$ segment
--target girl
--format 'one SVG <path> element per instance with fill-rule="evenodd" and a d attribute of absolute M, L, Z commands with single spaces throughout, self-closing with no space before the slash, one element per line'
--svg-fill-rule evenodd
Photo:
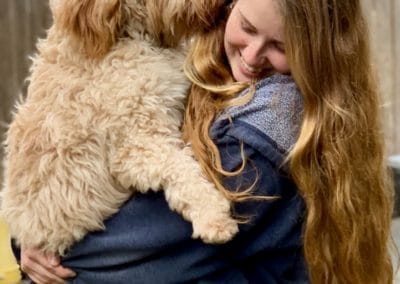
<path fill-rule="evenodd" d="M 160 194 L 136 196 L 106 223 L 106 231 L 92 234 L 75 246 L 61 266 L 57 256 L 42 256 L 36 250 L 22 251 L 21 267 L 37 283 L 60 283 L 77 273 L 72 283 L 176 283 L 180 282 L 227 283 L 393 283 L 393 271 L 388 251 L 393 193 L 386 171 L 374 73 L 371 67 L 366 25 L 362 15 L 359 0 L 238 0 L 232 7 L 226 22 L 223 14 L 217 27 L 194 40 L 186 68 L 193 85 L 188 102 L 184 132 L 205 172 L 232 201 L 237 215 L 249 217 L 234 240 L 222 246 L 212 246 L 190 239 L 190 226 L 167 208 Z M 148 215 L 148 208 L 158 208 L 153 217 Z M 249 85 L 254 91 L 236 93 Z"/>

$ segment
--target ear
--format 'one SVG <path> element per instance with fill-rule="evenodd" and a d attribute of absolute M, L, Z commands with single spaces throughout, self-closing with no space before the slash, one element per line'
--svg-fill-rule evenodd
<path fill-rule="evenodd" d="M 150 32 L 161 45 L 174 46 L 178 44 L 182 38 L 192 35 L 197 32 L 208 29 L 213 28 L 221 13 L 225 7 L 225 0 L 157 0 L 155 1 L 148 1 L 146 2 L 148 14 L 147 23 Z"/>
<path fill-rule="evenodd" d="M 124 21 L 123 10 L 122 4 L 123 0 L 57 0 L 58 3 L 52 7 L 56 24 L 59 28 L 72 35 L 83 50 L 89 57 L 98 58 L 107 53 L 116 41 L 121 32 Z"/>
<path fill-rule="evenodd" d="M 197 0 L 195 1 L 186 1 L 187 5 L 186 20 L 186 25 L 191 26 L 191 22 L 195 22 L 198 26 L 198 28 L 205 30 L 212 29 L 214 28 L 216 24 L 220 19 L 220 16 L 224 18 L 223 14 L 226 8 L 227 2 L 226 0 Z"/>

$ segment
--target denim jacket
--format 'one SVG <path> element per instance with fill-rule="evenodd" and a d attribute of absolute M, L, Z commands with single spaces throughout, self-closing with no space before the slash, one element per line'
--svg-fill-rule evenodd
<path fill-rule="evenodd" d="M 246 157 L 245 167 L 241 175 L 224 179 L 225 186 L 233 190 L 247 188 L 255 182 L 254 194 L 277 197 L 267 201 L 249 201 L 236 204 L 233 209 L 236 215 L 248 217 L 248 222 L 240 225 L 240 231 L 231 242 L 221 245 L 210 245 L 191 238 L 192 228 L 181 216 L 169 209 L 162 192 L 143 194 L 136 193 L 122 208 L 119 212 L 105 222 L 105 231 L 91 233 L 73 247 L 69 253 L 63 260 L 63 265 L 77 271 L 77 277 L 68 281 L 72 283 L 138 283 L 142 284 L 166 283 L 231 283 L 235 284 L 248 283 L 308 283 L 307 270 L 304 262 L 301 233 L 305 209 L 303 200 L 283 164 L 284 158 L 296 140 L 301 119 L 302 107 L 301 95 L 290 76 L 274 75 L 257 83 L 253 98 L 245 105 L 228 108 L 216 121 L 211 130 L 211 134 L 220 152 L 224 169 L 233 171 L 242 165 L 241 147 Z"/>

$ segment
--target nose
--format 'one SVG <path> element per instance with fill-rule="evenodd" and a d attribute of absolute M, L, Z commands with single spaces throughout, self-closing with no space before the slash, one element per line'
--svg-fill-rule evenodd
<path fill-rule="evenodd" d="M 264 45 L 261 43 L 256 42 L 252 42 L 252 43 L 247 45 L 242 51 L 241 53 L 242 57 L 246 64 L 247 64 L 253 67 L 266 67 L 269 63 L 268 64 L 268 59 L 266 55 L 266 51 Z"/>

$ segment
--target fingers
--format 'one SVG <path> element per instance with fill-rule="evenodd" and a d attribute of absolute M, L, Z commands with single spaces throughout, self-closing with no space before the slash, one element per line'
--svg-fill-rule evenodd
<path fill-rule="evenodd" d="M 66 283 L 63 279 L 59 279 L 52 277 L 48 277 L 44 275 L 42 275 L 38 273 L 29 273 L 28 275 L 29 277 L 34 283 L 39 284 L 62 284 Z"/>
<path fill-rule="evenodd" d="M 60 284 L 62 284 L 66 282 L 61 278 L 55 274 L 47 270 L 47 267 L 42 265 L 41 264 L 36 262 L 29 258 L 26 258 L 22 259 L 21 257 L 21 269 L 36 283 L 45 284 L 49 283 Z"/>
<path fill-rule="evenodd" d="M 46 255 L 35 249 L 26 249 L 21 252 L 21 270 L 25 272 L 34 282 L 42 284 L 51 283 L 59 284 L 66 283 L 64 279 L 74 277 L 75 273 L 71 270 L 64 267 L 60 265 L 60 261 L 59 257 L 52 255 Z"/>

